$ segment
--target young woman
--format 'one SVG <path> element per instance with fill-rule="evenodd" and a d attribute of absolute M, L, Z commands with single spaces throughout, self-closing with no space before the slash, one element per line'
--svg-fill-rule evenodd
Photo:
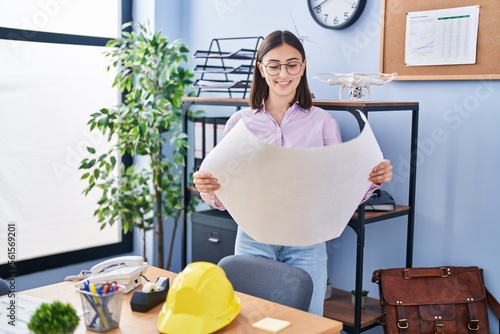
<path fill-rule="evenodd" d="M 225 134 L 242 118 L 252 120 L 245 124 L 259 140 L 268 144 L 289 147 L 316 147 L 341 143 L 340 129 L 337 122 L 328 112 L 312 105 L 312 97 L 307 83 L 306 70 L 307 61 L 302 43 L 295 35 L 287 31 L 274 31 L 265 38 L 258 49 L 250 96 L 250 107 L 232 114 L 225 127 Z M 242 229 L 238 228 L 235 249 L 235 254 L 266 257 L 302 268 L 310 275 L 313 281 L 314 289 L 309 312 L 323 316 L 323 307 L 327 277 L 327 257 L 326 244 L 322 243 L 305 247 L 294 247 L 259 243 L 246 234 Z M 214 193 L 221 185 L 208 171 L 198 171 L 193 174 L 195 186 L 207 203 L 220 210 L 226 210 Z M 392 179 L 392 166 L 387 159 L 374 167 L 368 178 L 373 184 L 365 198 L 369 198 L 371 192 Z"/>

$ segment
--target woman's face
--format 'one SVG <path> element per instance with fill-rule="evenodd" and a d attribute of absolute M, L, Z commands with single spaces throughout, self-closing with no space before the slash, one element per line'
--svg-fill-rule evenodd
<path fill-rule="evenodd" d="M 258 63 L 258 67 L 261 73 L 269 87 L 269 97 L 276 98 L 276 97 L 287 98 L 287 102 L 292 103 L 301 78 L 304 73 L 306 63 L 298 50 L 288 44 L 282 44 L 282 45 L 271 50 L 266 54 L 264 56 L 261 63 Z"/>

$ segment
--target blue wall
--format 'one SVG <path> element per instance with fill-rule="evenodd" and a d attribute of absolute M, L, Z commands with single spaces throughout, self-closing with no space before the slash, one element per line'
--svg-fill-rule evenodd
<path fill-rule="evenodd" d="M 500 178 L 497 173 L 500 162 L 500 132 L 496 129 L 500 123 L 500 81 L 418 81 L 410 82 L 394 81 L 386 85 L 372 87 L 372 100 L 385 101 L 416 101 L 420 103 L 419 146 L 417 179 L 414 266 L 476 265 L 484 268 L 486 283 L 493 294 L 500 298 L 500 269 L 498 264 L 500 225 L 495 217 L 495 209 L 499 200 Z M 307 36 L 319 44 L 305 42 L 308 59 L 308 77 L 313 93 L 320 99 L 338 99 L 338 86 L 329 86 L 311 78 L 319 72 L 378 72 L 380 60 L 380 29 L 381 1 L 369 1 L 360 19 L 352 26 L 342 31 L 324 29 L 315 23 L 309 13 L 306 1 L 265 0 L 201 0 L 179 1 L 182 15 L 171 15 L 166 11 L 163 17 L 156 12 L 156 25 L 161 26 L 161 21 L 177 21 L 180 32 L 192 52 L 198 49 L 207 49 L 212 38 L 266 35 L 275 29 L 286 29 L 295 32 L 292 15 L 301 35 Z M 385 186 L 400 202 L 406 201 L 406 191 L 410 124 L 409 113 L 384 113 L 369 119 L 385 155 L 394 164 L 394 180 Z M 364 288 L 370 290 L 372 295 L 377 296 L 377 286 L 370 281 L 373 269 L 404 266 L 406 234 L 405 221 L 402 217 L 367 226 L 366 236 Z M 355 233 L 348 228 L 341 237 L 328 243 L 330 252 L 329 267 L 330 278 L 337 287 L 351 290 L 353 286 L 355 263 Z M 345 135 L 349 136 L 349 128 L 345 128 Z M 195 67 L 195 60 L 189 66 Z"/>

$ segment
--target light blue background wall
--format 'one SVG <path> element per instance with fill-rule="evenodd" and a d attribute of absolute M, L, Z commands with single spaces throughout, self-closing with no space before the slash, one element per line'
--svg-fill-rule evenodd
<path fill-rule="evenodd" d="M 435 81 L 395 82 L 372 88 L 372 99 L 380 101 L 416 101 L 420 103 L 419 140 L 414 247 L 414 266 L 475 265 L 485 268 L 486 284 L 494 295 L 500 296 L 499 236 L 500 230 L 496 212 L 500 198 L 499 194 L 500 134 L 497 127 L 500 122 L 500 81 L 481 80 L 477 81 Z M 308 60 L 308 77 L 313 93 L 320 99 L 337 99 L 339 86 L 329 86 L 311 78 L 319 72 L 378 72 L 380 60 L 380 33 L 381 1 L 370 0 L 357 23 L 343 31 L 328 30 L 317 25 L 310 15 L 305 1 L 273 0 L 192 0 L 188 1 L 171 1 L 176 9 L 181 2 L 181 16 L 165 10 L 163 16 L 156 12 L 156 27 L 167 27 L 166 22 L 178 22 L 177 28 L 163 33 L 173 38 L 183 37 L 192 52 L 198 49 L 207 49 L 212 38 L 266 35 L 275 29 L 286 29 L 295 32 L 291 16 L 292 14 L 301 35 L 307 36 L 319 44 L 305 43 Z M 385 187 L 402 203 L 406 198 L 408 172 L 410 123 L 409 112 L 380 114 L 370 119 L 372 126 L 386 157 L 392 161 L 394 168 L 394 180 Z M 390 220 L 367 226 L 365 253 L 364 287 L 377 296 L 377 286 L 370 281 L 372 272 L 379 268 L 404 267 L 406 234 L 405 218 Z M 329 274 L 335 286 L 349 290 L 353 287 L 355 254 L 355 233 L 348 228 L 340 238 L 329 242 Z M 156 5 L 166 6 L 163 1 L 157 0 Z M 195 60 L 189 65 L 194 68 Z M 350 135 L 346 128 L 346 138 Z"/>

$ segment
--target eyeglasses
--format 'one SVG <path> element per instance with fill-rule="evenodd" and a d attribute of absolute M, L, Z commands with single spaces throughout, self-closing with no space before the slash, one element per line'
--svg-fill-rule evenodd
<path fill-rule="evenodd" d="M 271 76 L 276 76 L 280 73 L 282 66 L 286 66 L 286 71 L 291 75 L 296 75 L 300 73 L 302 65 L 302 63 L 298 61 L 292 61 L 285 64 L 282 64 L 278 62 L 274 61 L 271 61 L 266 64 L 262 64 L 265 68 L 267 73 Z"/>

